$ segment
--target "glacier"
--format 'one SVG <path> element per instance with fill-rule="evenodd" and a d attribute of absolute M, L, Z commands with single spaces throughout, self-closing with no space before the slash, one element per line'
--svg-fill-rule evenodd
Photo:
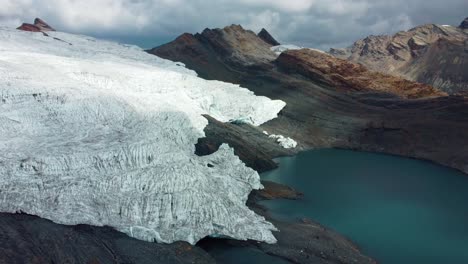
<path fill-rule="evenodd" d="M 274 226 L 246 206 L 248 195 L 254 189 L 262 188 L 258 173 L 244 165 L 228 145 L 223 145 L 212 155 L 200 157 L 194 154 L 196 141 L 205 135 L 203 131 L 208 122 L 202 115 L 207 114 L 223 122 L 243 120 L 257 126 L 276 117 L 278 112 L 285 106 L 284 102 L 259 96 L 237 85 L 202 79 L 179 63 L 168 61 L 146 53 L 138 47 L 100 40 L 90 37 L 50 31 L 46 35 L 0 27 L 0 212 L 24 212 L 67 225 L 86 224 L 98 226 L 110 226 L 137 239 L 166 243 L 186 241 L 192 244 L 207 236 L 222 236 L 242 240 L 247 239 L 275 243 Z"/>

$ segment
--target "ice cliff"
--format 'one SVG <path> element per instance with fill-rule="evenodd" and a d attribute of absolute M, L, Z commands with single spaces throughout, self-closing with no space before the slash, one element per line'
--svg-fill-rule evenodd
<path fill-rule="evenodd" d="M 274 243 L 275 239 L 271 232 L 275 227 L 245 205 L 250 190 L 262 188 L 257 172 L 244 165 L 228 146 L 224 145 L 214 154 L 202 157 L 194 155 L 196 139 L 204 136 L 203 130 L 208 121 L 201 114 L 208 114 L 221 121 L 246 120 L 256 126 L 274 118 L 284 106 L 284 102 L 256 96 L 248 90 L 232 84 L 203 80 L 179 63 L 168 61 L 146 53 L 137 47 L 97 40 L 91 37 L 52 32 L 47 36 L 0 27 L 0 212 L 26 212 L 66 225 L 85 224 L 100 226 L 107 225 L 138 239 L 168 243 L 183 240 L 193 243 L 208 235 L 225 236 L 243 240 L 249 239 Z"/>

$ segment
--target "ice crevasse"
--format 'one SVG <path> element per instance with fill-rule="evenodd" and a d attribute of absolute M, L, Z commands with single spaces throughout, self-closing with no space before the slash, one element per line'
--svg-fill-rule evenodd
<path fill-rule="evenodd" d="M 274 118 L 286 103 L 255 95 L 250 91 L 233 84 L 203 80 L 182 65 L 147 54 L 138 47 L 98 40 L 90 37 L 50 31 L 49 36 L 0 27 L 0 211 L 13 213 L 20 211 L 67 225 L 84 224 L 99 226 L 107 225 L 138 239 L 168 243 L 181 240 L 194 244 L 203 237 L 211 235 L 224 236 L 242 240 L 249 239 L 272 243 L 276 241 L 272 233 L 275 227 L 245 205 L 249 192 L 262 187 L 257 172 L 245 166 L 226 144 L 212 155 L 201 157 L 194 154 L 195 144 L 204 134 L 203 130 L 208 122 L 201 114 L 208 114 L 221 121 L 244 119 L 256 126 Z"/>

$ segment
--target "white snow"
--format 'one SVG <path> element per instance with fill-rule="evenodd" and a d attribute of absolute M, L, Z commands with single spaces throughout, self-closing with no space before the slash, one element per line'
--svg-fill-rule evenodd
<path fill-rule="evenodd" d="M 242 120 L 257 126 L 274 118 L 286 103 L 254 95 L 251 91 L 232 84 L 198 78 L 195 73 L 175 63 L 148 54 L 136 47 L 98 40 L 91 37 L 52 32 L 48 38 L 40 33 L 25 32 L 0 27 L 0 212 L 22 211 L 68 225 L 85 224 L 100 226 L 107 225 L 138 239 L 167 243 L 182 240 L 194 243 L 206 236 L 213 235 L 227 236 L 236 239 L 249 239 L 274 243 L 273 225 L 247 208 L 245 204 L 250 190 L 262 188 L 258 174 L 244 165 L 227 145 L 222 145 L 217 153 L 202 157 L 196 156 L 194 144 L 203 136 L 207 121 L 201 114 L 208 114 L 221 121 Z"/>
<path fill-rule="evenodd" d="M 292 50 L 307 49 L 316 51 L 320 52 L 325 53 L 324 51 L 316 49 L 310 48 L 300 47 L 295 45 L 287 44 L 283 44 L 285 45 L 281 45 L 270 47 L 271 51 L 275 52 L 276 55 L 279 55 L 284 52 L 288 50 Z"/>
<path fill-rule="evenodd" d="M 294 140 L 288 137 L 285 137 L 281 135 L 275 135 L 273 134 L 268 137 L 271 138 L 275 139 L 278 144 L 282 147 L 286 149 L 296 148 L 297 146 L 297 142 Z M 266 135 L 268 135 L 267 133 Z"/>

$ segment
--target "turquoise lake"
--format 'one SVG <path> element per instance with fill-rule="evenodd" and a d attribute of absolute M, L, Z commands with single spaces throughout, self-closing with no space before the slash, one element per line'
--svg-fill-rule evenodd
<path fill-rule="evenodd" d="M 304 193 L 304 199 L 299 201 L 278 200 L 261 202 L 278 218 L 294 221 L 301 218 L 308 217 L 332 229 L 354 241 L 363 252 L 383 264 L 468 264 L 468 175 L 445 167 L 422 161 L 392 156 L 343 150 L 328 149 L 309 151 L 296 156 L 278 159 L 281 165 L 279 169 L 262 174 L 262 179 L 278 182 L 291 186 Z"/>

